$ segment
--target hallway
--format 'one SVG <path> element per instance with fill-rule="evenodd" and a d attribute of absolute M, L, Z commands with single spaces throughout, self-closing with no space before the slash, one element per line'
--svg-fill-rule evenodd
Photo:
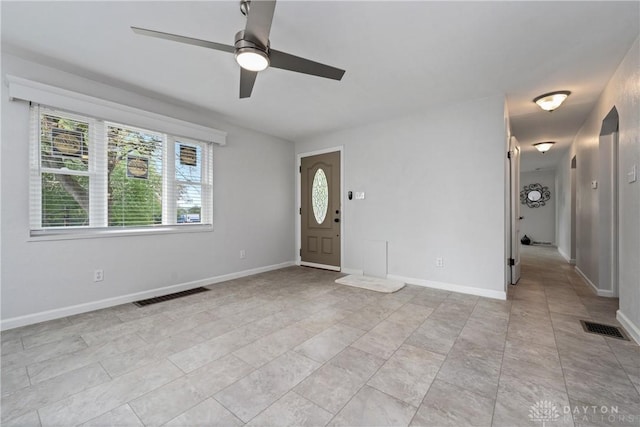
<path fill-rule="evenodd" d="M 564 407 L 568 398 L 576 425 L 639 425 L 640 419 L 640 348 L 632 342 L 598 336 L 584 332 L 579 320 L 590 320 L 611 325 L 620 326 L 615 317 L 619 299 L 598 297 L 571 266 L 557 252 L 555 248 L 536 246 L 524 246 L 522 252 L 522 277 L 518 285 L 510 287 L 511 310 L 496 412 L 498 413 L 502 393 L 505 400 L 522 398 L 534 401 L 542 396 Z M 508 387 L 503 374 L 511 372 L 519 378 L 520 387 Z M 523 389 L 532 392 L 530 396 L 521 393 Z M 559 391 L 560 395 L 554 395 L 553 390 Z"/>

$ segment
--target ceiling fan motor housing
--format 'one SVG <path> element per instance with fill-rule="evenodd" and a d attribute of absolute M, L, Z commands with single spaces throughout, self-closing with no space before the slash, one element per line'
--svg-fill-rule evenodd
<path fill-rule="evenodd" d="M 235 51 L 236 61 L 243 67 L 255 71 L 259 71 L 266 68 L 270 65 L 269 50 L 269 46 L 263 47 L 261 43 L 257 41 L 251 40 L 245 37 L 245 30 L 240 30 L 235 37 Z M 239 57 L 246 54 L 248 56 L 258 56 L 263 59 L 258 61 L 262 63 L 258 68 L 254 69 L 249 66 L 242 66 L 243 62 Z M 266 64 L 262 62 L 266 60 Z"/>

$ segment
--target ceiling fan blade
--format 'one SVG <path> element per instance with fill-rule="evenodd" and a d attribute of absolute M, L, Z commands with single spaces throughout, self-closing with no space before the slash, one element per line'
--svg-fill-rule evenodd
<path fill-rule="evenodd" d="M 164 39 L 187 44 L 203 47 L 226 52 L 233 53 L 236 47 L 232 46 L 193 38 L 152 30 L 132 26 L 131 29 L 137 34 Z"/>
<path fill-rule="evenodd" d="M 267 47 L 269 43 L 269 37 L 276 1 L 274 0 L 251 0 L 249 7 L 249 9 L 245 31 L 245 37 L 259 42 L 262 46 Z"/>
<path fill-rule="evenodd" d="M 250 98 L 254 84 L 258 73 L 253 71 L 251 71 L 241 68 L 240 85 L 240 98 Z"/>
<path fill-rule="evenodd" d="M 301 73 L 337 80 L 341 80 L 346 70 L 344 70 L 313 61 L 275 50 L 269 50 L 270 65 L 271 67 L 278 68 Z"/>

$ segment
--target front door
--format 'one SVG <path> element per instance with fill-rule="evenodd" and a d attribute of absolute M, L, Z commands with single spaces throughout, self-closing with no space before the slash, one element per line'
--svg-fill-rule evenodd
<path fill-rule="evenodd" d="M 340 152 L 333 152 L 301 158 L 301 177 L 301 247 L 300 251 L 301 265 L 330 269 L 339 271 L 341 256 L 340 232 L 341 210 L 340 179 Z"/>

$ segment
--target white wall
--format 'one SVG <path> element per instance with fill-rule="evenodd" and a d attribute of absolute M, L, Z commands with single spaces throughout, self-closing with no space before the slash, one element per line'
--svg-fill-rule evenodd
<path fill-rule="evenodd" d="M 524 218 L 520 223 L 522 236 L 526 235 L 534 241 L 555 243 L 556 202 L 555 171 L 534 171 L 521 173 L 520 182 L 520 191 L 527 185 L 538 183 L 544 187 L 548 187 L 551 193 L 551 198 L 542 206 L 535 208 L 530 208 L 525 204 L 521 204 L 520 209 L 520 215 Z"/>
<path fill-rule="evenodd" d="M 412 283 L 461 286 L 458 290 L 504 297 L 506 259 L 505 246 L 505 177 L 506 143 L 503 96 L 497 96 L 454 105 L 444 106 L 407 117 L 341 131 L 296 142 L 295 153 L 303 153 L 330 147 L 344 146 L 345 191 L 365 192 L 365 200 L 348 200 L 344 196 L 343 213 L 345 247 L 343 268 L 362 271 L 365 240 L 382 240 L 388 242 L 388 271 L 390 276 L 407 278 Z M 444 257 L 444 268 L 436 268 L 435 257 Z"/>
<path fill-rule="evenodd" d="M 619 247 L 620 260 L 619 279 L 619 291 L 620 303 L 619 318 L 629 329 L 635 329 L 636 338 L 640 340 L 640 254 L 640 180 L 633 183 L 627 183 L 627 174 L 635 164 L 640 169 L 640 66 L 640 41 L 636 40 L 606 87 L 593 110 L 575 138 L 571 152 L 562 161 L 559 176 L 565 197 L 571 196 L 568 190 L 570 160 L 574 152 L 577 158 L 577 267 L 598 287 L 598 266 L 599 261 L 598 244 L 599 205 L 598 190 L 591 189 L 591 181 L 599 178 L 599 136 L 603 120 L 615 105 L 619 115 L 619 228 L 620 232 Z M 559 213 L 560 221 L 559 233 L 564 237 L 559 241 L 561 250 L 569 254 L 568 227 L 570 223 L 566 216 L 571 214 L 566 209 Z"/>
<path fill-rule="evenodd" d="M 574 181 L 576 172 L 571 170 L 571 160 L 575 154 L 575 146 L 571 146 L 567 152 L 562 158 L 556 171 L 555 189 L 556 211 L 556 215 L 555 219 L 556 227 L 556 243 L 559 253 L 569 262 L 575 262 L 575 258 L 572 257 L 571 249 L 572 241 L 571 228 L 572 224 L 571 220 L 572 204 L 571 196 L 572 174 L 574 175 Z"/>
<path fill-rule="evenodd" d="M 94 307 L 96 302 L 173 285 L 215 278 L 219 276 L 292 262 L 294 235 L 291 225 L 294 221 L 294 180 L 291 174 L 294 164 L 293 143 L 235 126 L 199 113 L 81 78 L 8 55 L 2 55 L 2 75 L 11 74 L 213 127 L 228 132 L 228 146 L 214 148 L 214 232 L 209 232 L 49 241 L 29 241 L 28 208 L 28 107 L 26 103 L 9 101 L 5 83 L 2 87 L 1 193 L 2 197 L 1 233 L 2 273 L 1 304 L 3 327 L 43 319 L 38 313 L 53 310 L 48 317 L 64 314 L 69 306 Z M 104 282 L 93 283 L 93 269 L 104 268 Z M 246 250 L 246 259 L 239 259 L 240 248 Z"/>

